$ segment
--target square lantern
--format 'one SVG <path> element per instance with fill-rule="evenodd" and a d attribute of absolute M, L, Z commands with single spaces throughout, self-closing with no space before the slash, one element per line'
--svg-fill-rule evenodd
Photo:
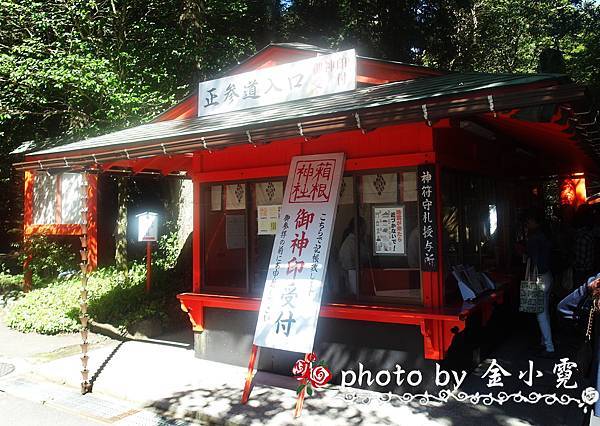
<path fill-rule="evenodd" d="M 140 242 L 157 241 L 158 231 L 158 214 L 154 212 L 145 212 L 137 215 L 136 216 L 138 220 L 138 241 Z"/>

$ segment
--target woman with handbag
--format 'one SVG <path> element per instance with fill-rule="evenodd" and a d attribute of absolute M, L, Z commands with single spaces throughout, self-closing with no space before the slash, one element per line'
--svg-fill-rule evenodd
<path fill-rule="evenodd" d="M 576 321 L 585 333 L 584 341 L 576 355 L 576 360 L 578 368 L 583 375 L 591 378 L 597 390 L 600 391 L 599 357 L 600 345 L 600 339 L 598 339 L 598 334 L 600 330 L 595 324 L 596 313 L 600 308 L 600 274 L 589 277 L 586 283 L 576 289 L 559 303 L 558 308 L 559 313 L 564 319 Z M 594 404 L 594 416 L 590 424 L 595 425 L 600 425 L 600 400 Z"/>
<path fill-rule="evenodd" d="M 537 210 L 530 212 L 527 218 L 527 239 L 526 252 L 531 261 L 532 267 L 536 269 L 543 286 L 544 296 L 543 311 L 536 314 L 539 327 L 541 332 L 544 348 L 539 354 L 540 357 L 551 358 L 554 356 L 554 347 L 551 328 L 549 309 L 550 290 L 552 286 L 553 278 L 550 268 L 551 256 L 551 242 L 542 230 L 543 217 L 543 213 Z"/>

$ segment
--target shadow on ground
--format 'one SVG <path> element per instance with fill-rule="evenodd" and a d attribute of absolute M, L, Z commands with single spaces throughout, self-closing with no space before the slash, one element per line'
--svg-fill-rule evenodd
<path fill-rule="evenodd" d="M 556 400 L 540 398 L 536 403 L 522 402 L 507 402 L 501 405 L 496 402 L 486 405 L 484 398 L 475 403 L 470 398 L 459 402 L 451 397 L 446 403 L 429 402 L 426 406 L 419 397 L 406 402 L 395 396 L 388 397 L 386 401 L 378 401 L 376 396 L 367 401 L 355 395 L 332 389 L 319 392 L 306 400 L 302 417 L 298 421 L 292 418 L 295 399 L 294 392 L 280 387 L 265 386 L 263 381 L 255 386 L 247 406 L 240 404 L 241 386 L 222 385 L 214 388 L 199 387 L 176 393 L 150 403 L 149 407 L 167 416 L 184 416 L 212 424 L 340 424 L 357 425 L 366 424 L 389 425 L 403 424 L 418 425 L 424 424 L 461 425 L 582 425 L 584 418 L 584 409 L 572 401 L 564 405 Z M 533 392 L 543 395 L 565 395 L 580 400 L 582 390 L 589 386 L 589 381 L 581 377 L 575 371 L 567 384 L 577 384 L 575 390 L 557 386 L 556 364 L 564 357 L 572 358 L 578 341 L 576 336 L 567 331 L 557 332 L 557 356 L 553 359 L 538 358 L 531 344 L 538 339 L 534 319 L 524 316 L 520 327 L 495 349 L 487 359 L 467 377 L 460 390 L 471 396 L 493 393 L 496 397 L 501 392 L 512 394 L 519 392 L 526 397 Z M 494 358 L 510 375 L 503 378 L 501 387 L 488 387 L 489 379 L 488 369 Z M 533 363 L 533 381 L 531 387 L 525 382 L 530 365 L 530 359 Z M 441 388 L 429 391 L 436 395 Z M 538 370 L 543 374 L 537 378 Z"/>

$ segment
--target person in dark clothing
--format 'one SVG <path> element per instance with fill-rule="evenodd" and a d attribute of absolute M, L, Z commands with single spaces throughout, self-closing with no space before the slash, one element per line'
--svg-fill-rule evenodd
<path fill-rule="evenodd" d="M 595 250 L 595 241 L 593 232 L 592 213 L 588 205 L 582 205 L 577 209 L 574 219 L 575 234 L 574 238 L 573 257 L 573 279 L 575 283 L 581 283 L 594 272 Z"/>
<path fill-rule="evenodd" d="M 537 320 L 542 335 L 543 345 L 545 349 L 539 354 L 543 357 L 551 357 L 555 354 L 550 321 L 549 308 L 550 290 L 552 286 L 553 276 L 551 270 L 551 243 L 545 234 L 542 229 L 543 217 L 543 213 L 537 211 L 533 211 L 528 214 L 527 223 L 528 234 L 527 239 L 526 252 L 531 261 L 531 267 L 536 269 L 544 285 L 544 309 L 541 313 L 537 314 Z"/>
<path fill-rule="evenodd" d="M 558 305 L 559 315 L 568 320 L 579 320 L 580 323 L 587 325 L 587 320 L 583 317 L 583 321 L 579 318 L 583 313 L 581 307 L 584 301 L 587 297 L 591 297 L 596 309 L 600 308 L 600 274 L 589 277 L 585 283 L 577 288 L 562 300 Z M 596 390 L 600 391 L 600 366 L 599 362 L 600 354 L 600 328 L 594 319 L 594 325 L 592 330 L 593 348 L 593 357 L 591 371 L 593 376 L 591 381 L 595 384 Z M 600 425 L 600 400 L 594 404 L 594 415 L 590 424 L 595 425 Z"/>

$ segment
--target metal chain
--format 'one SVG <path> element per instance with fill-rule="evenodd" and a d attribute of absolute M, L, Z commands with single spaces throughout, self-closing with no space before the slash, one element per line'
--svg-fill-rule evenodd
<path fill-rule="evenodd" d="M 80 188 L 83 208 L 81 211 L 81 222 L 82 234 L 80 238 L 81 246 L 80 254 L 81 256 L 81 274 L 80 304 L 81 316 L 80 314 L 82 343 L 81 346 L 82 354 L 81 358 L 82 366 L 82 372 L 81 393 L 85 394 L 91 391 L 91 384 L 89 380 L 88 359 L 88 331 L 89 317 L 87 312 L 88 304 L 88 297 L 87 284 L 89 269 L 88 264 L 87 231 L 88 219 L 87 221 L 88 208 L 88 185 L 87 174 L 83 172 L 83 183 Z"/>
<path fill-rule="evenodd" d="M 592 339 L 591 338 L 593 323 L 594 316 L 596 309 L 596 302 L 597 301 L 593 300 L 589 315 L 587 328 L 586 333 L 586 338 L 588 341 Z"/>

